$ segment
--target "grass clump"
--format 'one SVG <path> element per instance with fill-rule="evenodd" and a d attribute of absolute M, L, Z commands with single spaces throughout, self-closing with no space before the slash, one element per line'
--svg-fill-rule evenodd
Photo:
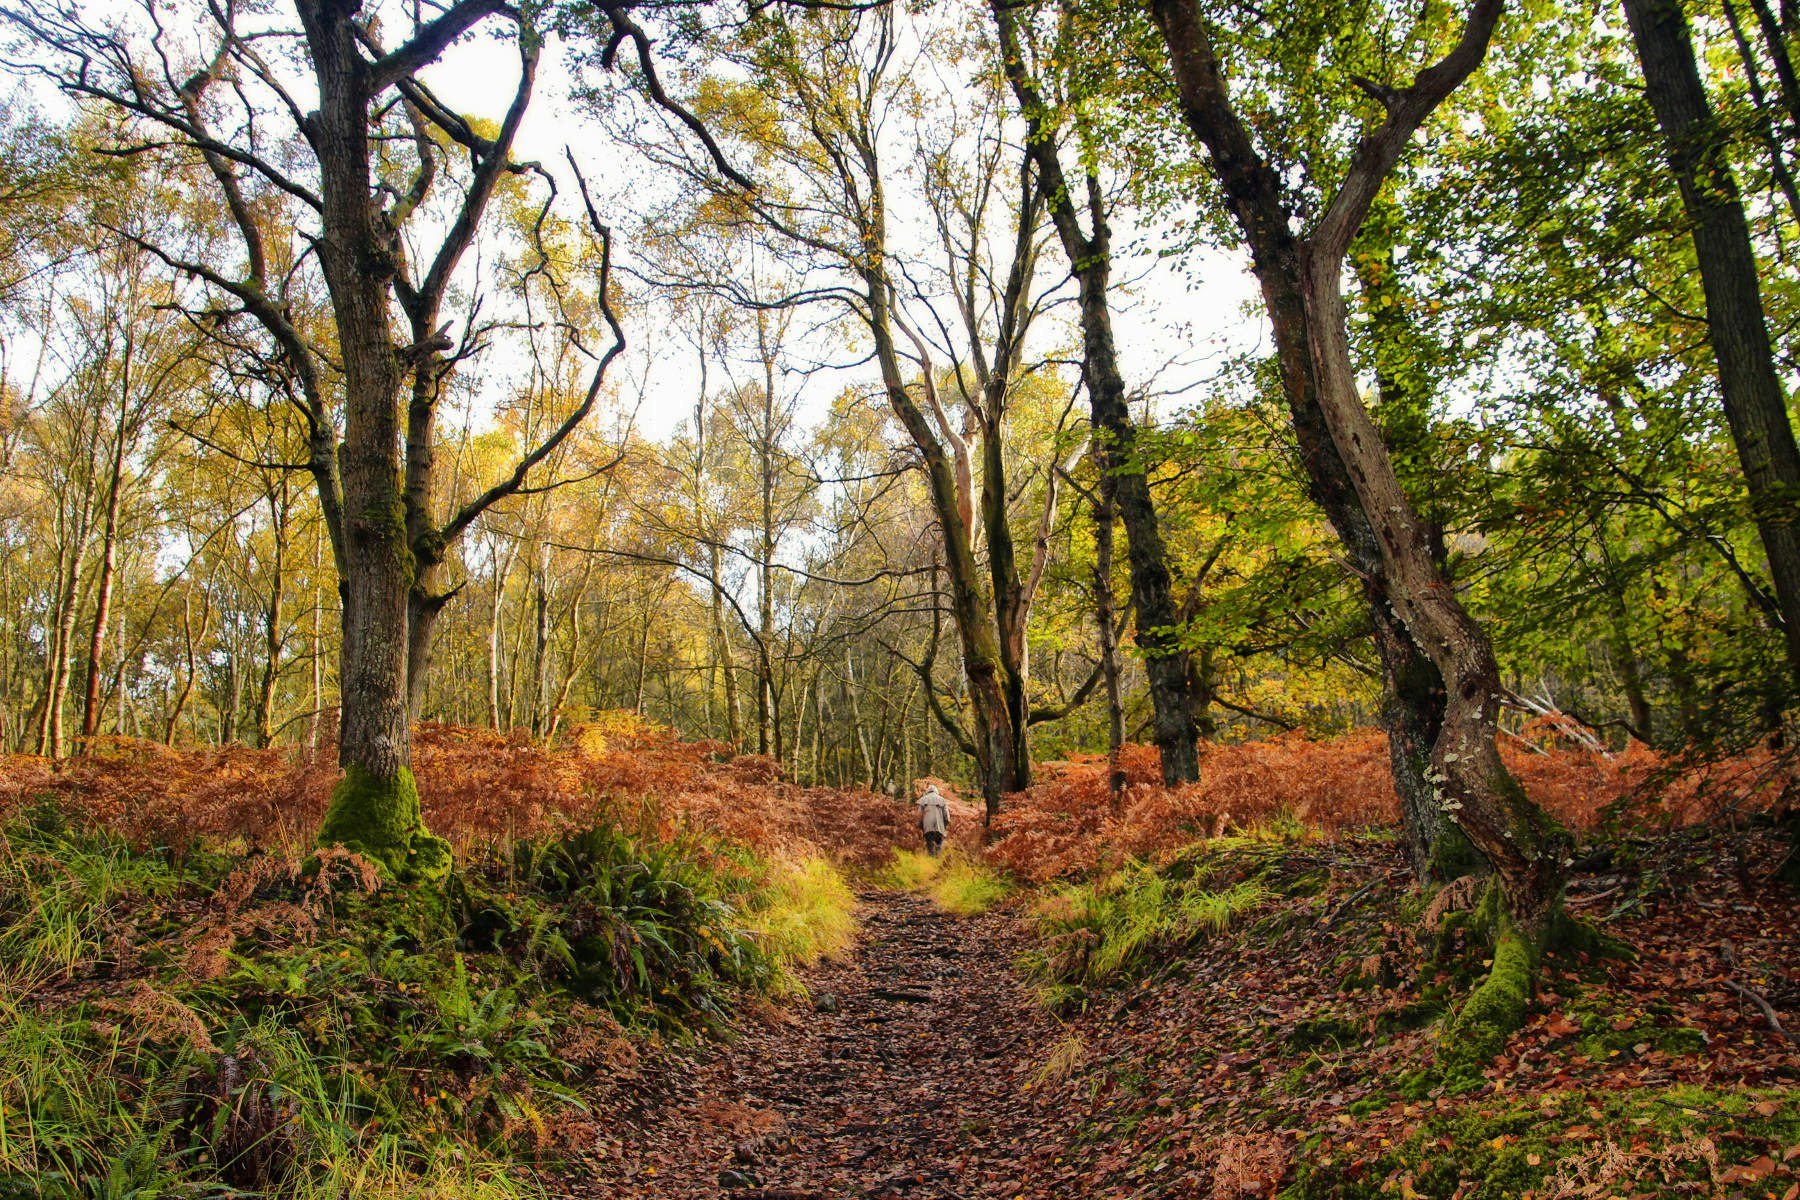
<path fill-rule="evenodd" d="M 965 856 L 959 849 L 951 848 L 935 859 L 924 853 L 896 850 L 892 864 L 878 877 L 882 883 L 898 890 L 927 893 L 943 910 L 959 915 L 973 915 L 987 911 L 1011 895 L 1015 889 L 1010 880 L 978 861 Z"/>
<path fill-rule="evenodd" d="M 1259 882 L 1245 881 L 1218 892 L 1207 890 L 1195 876 L 1176 878 L 1137 862 L 1087 882 L 1057 886 L 1035 906 L 1031 919 L 1041 946 L 1027 953 L 1024 964 L 1028 976 L 1038 983 L 1043 1000 L 1052 1007 L 1084 1005 L 1091 992 L 1139 977 L 1164 953 L 1187 945 L 1200 937 L 1225 931 L 1237 917 L 1260 906 L 1270 894 Z"/>
<path fill-rule="evenodd" d="M 798 862 L 779 860 L 765 867 L 755 899 L 744 913 L 745 928 L 774 966 L 774 977 L 770 990 L 781 995 L 804 995 L 804 989 L 793 969 L 847 953 L 856 936 L 855 897 L 841 873 L 825 858 L 813 857 Z"/>
<path fill-rule="evenodd" d="M 922 852 L 901 850 L 896 849 L 890 865 L 877 877 L 883 885 L 902 891 L 919 892 L 926 891 L 935 880 L 940 868 L 941 860 Z"/>
<path fill-rule="evenodd" d="M 13 987 L 29 986 L 53 978 L 69 978 L 82 963 L 103 959 L 127 924 L 130 910 L 145 901 L 173 894 L 180 882 L 165 861 L 134 853 L 123 840 L 106 834 L 82 835 L 70 830 L 55 809 L 40 807 L 8 824 L 0 834 L 0 982 Z"/>
<path fill-rule="evenodd" d="M 610 1053 L 595 1023 L 681 1038 L 718 1023 L 745 994 L 782 990 L 794 966 L 843 947 L 852 932 L 850 892 L 828 863 L 770 863 L 731 845 L 634 837 L 610 822 L 518 848 L 510 855 L 472 853 L 442 887 L 392 887 L 391 874 L 339 848 L 312 857 L 187 855 L 179 872 L 165 853 L 69 826 L 47 809 L 0 824 L 0 1199 L 252 1195 L 272 1200 L 433 1195 L 451 1200 L 505 1200 L 533 1194 L 520 1164 L 557 1159 L 582 1123 L 581 1083 Z"/>
<path fill-rule="evenodd" d="M 939 861 L 944 863 L 929 892 L 935 902 L 947 911 L 960 915 L 972 915 L 987 911 L 1011 895 L 1014 889 L 1010 881 L 980 863 L 954 853 Z"/>

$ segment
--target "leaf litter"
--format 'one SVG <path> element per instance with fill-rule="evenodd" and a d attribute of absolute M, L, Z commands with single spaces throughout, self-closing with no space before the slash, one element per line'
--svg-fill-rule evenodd
<path fill-rule="evenodd" d="M 1800 1196 L 1800 1052 L 1732 982 L 1800 1026 L 1795 895 L 1766 877 L 1785 848 L 1764 833 L 1705 834 L 1690 830 L 1638 843 L 1629 867 L 1605 862 L 1574 880 L 1572 907 L 1633 948 L 1635 958 L 1558 957 L 1547 966 L 1530 1019 L 1494 1061 L 1459 1079 L 1438 1066 L 1441 1017 L 1467 984 L 1423 947 L 1390 840 L 1354 836 L 1287 846 L 1291 869 L 1325 873 L 1316 894 L 1273 895 L 1241 930 L 1198 940 L 1131 983 L 1091 997 L 1085 1011 L 1052 1015 L 1020 983 L 1017 960 L 1032 941 L 1020 908 L 956 918 L 917 896 L 862 892 L 863 941 L 851 957 L 810 972 L 811 1006 L 759 1009 L 728 1043 L 662 1050 L 668 1099 L 613 1122 L 552 1193 L 572 1197 L 742 1197 L 748 1200 L 1002 1198 L 1009 1200 L 1390 1196 L 1403 1200 L 1698 1197 L 1792 1200 Z"/>

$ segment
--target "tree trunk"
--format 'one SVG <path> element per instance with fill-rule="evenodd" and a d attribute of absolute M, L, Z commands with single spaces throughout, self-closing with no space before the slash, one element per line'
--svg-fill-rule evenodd
<path fill-rule="evenodd" d="M 1145 472 L 1136 455 L 1136 428 L 1131 419 L 1109 314 L 1110 232 L 1097 176 L 1086 179 L 1091 236 L 1082 230 L 1073 192 L 1063 169 L 1046 107 L 1027 72 L 1019 43 L 1015 10 L 1002 0 L 993 3 L 1007 77 L 1028 123 L 1027 143 L 1045 183 L 1052 221 L 1079 288 L 1080 318 L 1096 460 L 1111 489 L 1110 498 L 1125 529 L 1137 644 L 1143 654 L 1155 719 L 1154 727 L 1165 786 L 1199 779 L 1197 740 L 1187 676 L 1178 646 L 1180 625 L 1158 517 Z"/>
<path fill-rule="evenodd" d="M 570 637 L 565 669 L 550 705 L 550 715 L 546 737 L 553 742 L 559 731 L 562 717 L 575 680 L 588 660 L 583 654 L 584 639 L 581 622 L 581 609 L 590 585 L 595 555 L 584 555 L 582 568 L 569 609 Z"/>
<path fill-rule="evenodd" d="M 853 650 L 847 641 L 845 649 L 845 691 L 851 718 L 851 723 L 864 771 L 866 785 L 869 790 L 874 790 L 876 783 L 876 765 L 870 746 L 867 730 L 864 726 L 855 671 Z"/>
<path fill-rule="evenodd" d="M 1718 366 L 1720 393 L 1775 586 L 1790 666 L 1800 684 L 1800 457 L 1774 361 L 1761 296 L 1756 256 L 1729 159 L 1730 137 L 1714 117 L 1699 73 L 1688 27 L 1678 0 L 1625 0 L 1624 8 L 1643 71 L 1647 95 L 1665 138 L 1668 159 L 1689 219 L 1705 296 L 1709 333 Z"/>
<path fill-rule="evenodd" d="M 46 700 L 39 751 L 56 761 L 64 756 L 65 703 L 73 666 L 73 645 L 80 588 L 82 547 L 87 533 L 85 519 L 81 525 L 78 539 L 67 557 L 68 565 L 58 606 L 46 683 Z"/>
<path fill-rule="evenodd" d="M 319 741 L 324 695 L 323 689 L 324 655 L 321 620 L 324 603 L 324 593 L 315 574 L 310 619 L 309 637 L 311 657 L 310 674 L 312 699 L 307 725 L 306 743 L 309 752 L 317 750 Z M 322 571 L 326 564 L 323 552 L 323 522 L 315 528 L 315 538 L 312 568 L 314 572 Z"/>
<path fill-rule="evenodd" d="M 645 714 L 646 688 L 650 638 L 657 614 L 655 605 L 647 603 L 638 648 L 634 695 L 634 712 L 642 718 Z"/>
<path fill-rule="evenodd" d="M 1007 726 L 1007 756 L 996 764 L 996 786 L 1001 793 L 1021 791 L 1030 786 L 1028 625 L 1032 596 L 1020 575 L 1008 512 L 1004 446 L 1004 408 L 1008 374 L 998 368 L 987 389 L 986 411 L 981 432 L 982 480 L 979 509 L 987 540 L 989 577 L 992 591 L 1000 686 L 1004 700 L 1003 719 Z M 1054 504 L 1054 467 L 1049 485 Z"/>
<path fill-rule="evenodd" d="M 1354 161 L 1326 210 L 1305 238 L 1297 237 L 1279 174 L 1262 159 L 1232 104 L 1207 27 L 1194 0 L 1153 0 L 1152 13 L 1168 48 L 1186 123 L 1210 151 L 1210 162 L 1251 250 L 1271 319 L 1282 378 L 1312 484 L 1356 563 L 1379 561 L 1381 574 L 1366 577 L 1375 606 L 1385 599 L 1446 684 L 1445 706 L 1430 758 L 1440 804 L 1495 870 L 1507 916 L 1533 947 L 1547 937 L 1560 900 L 1566 834 L 1527 798 L 1502 765 L 1496 744 L 1500 681 L 1490 644 L 1440 575 L 1427 533 L 1395 475 L 1390 458 L 1358 394 L 1350 357 L 1341 282 L 1346 252 L 1411 133 L 1480 62 L 1500 12 L 1500 0 L 1476 0 L 1457 46 L 1440 62 L 1420 72 L 1411 86 L 1383 97 L 1388 118 L 1359 144 Z"/>
<path fill-rule="evenodd" d="M 83 722 L 83 740 L 88 742 L 96 736 L 99 724 L 101 663 L 105 632 L 109 620 L 117 560 L 118 523 L 121 505 L 123 469 L 129 419 L 129 402 L 135 342 L 131 332 L 127 330 L 121 366 L 123 374 L 108 475 L 106 504 L 102 525 L 102 549 L 96 593 L 94 624 L 89 647 Z"/>
<path fill-rule="evenodd" d="M 285 495 L 278 505 L 272 495 L 271 502 L 275 554 L 271 572 L 270 591 L 264 617 L 264 645 L 265 659 L 255 715 L 257 745 L 264 748 L 272 745 L 274 737 L 274 701 L 280 672 L 284 641 L 282 627 L 286 565 L 287 535 L 287 508 Z"/>
<path fill-rule="evenodd" d="M 488 620 L 486 670 L 487 704 L 489 726 L 496 732 L 502 731 L 500 700 L 502 617 L 506 571 L 502 566 L 496 545 L 493 559 L 495 572 L 488 608 Z"/>
<path fill-rule="evenodd" d="M 1647 745 L 1651 744 L 1654 733 L 1654 715 L 1644 683 L 1636 649 L 1631 638 L 1628 612 L 1622 582 L 1609 579 L 1605 587 L 1608 605 L 1609 650 L 1626 698 L 1631 734 Z"/>
<path fill-rule="evenodd" d="M 534 622 L 532 694 L 530 725 L 533 738 L 541 738 L 547 730 L 549 720 L 548 705 L 548 659 L 550 643 L 550 632 L 548 582 L 548 550 L 546 546 L 539 551 L 539 561 L 534 572 Z"/>
<path fill-rule="evenodd" d="M 971 530 L 959 493 L 955 467 L 907 387 L 893 339 L 886 278 L 880 271 L 865 273 L 865 296 L 870 306 L 870 324 L 889 402 L 923 457 L 929 492 L 942 537 L 953 619 L 957 627 L 971 705 L 973 750 L 988 820 L 999 811 L 1008 766 L 1017 760 L 1002 677 L 1000 653 L 988 599 L 983 590 L 980 568 L 971 544 Z"/>
<path fill-rule="evenodd" d="M 728 739 L 734 749 L 741 749 L 743 737 L 742 725 L 743 715 L 736 668 L 724 608 L 724 593 L 718 582 L 722 567 L 720 551 L 714 544 L 710 549 L 711 584 L 710 588 L 712 631 L 722 672 Z"/>
<path fill-rule="evenodd" d="M 1444 811 L 1431 778 L 1431 753 L 1442 727 L 1445 688 L 1437 667 L 1421 649 L 1386 598 L 1386 569 L 1368 534 L 1357 539 L 1363 550 L 1356 566 L 1372 584 L 1368 587 L 1374 636 L 1382 664 L 1384 684 L 1382 723 L 1388 737 L 1391 772 L 1402 808 L 1401 838 L 1417 880 L 1435 884 L 1485 867 Z M 1397 206 L 1383 197 L 1373 204 L 1368 222 L 1358 234 L 1351 255 L 1369 324 L 1385 447 L 1421 457 L 1428 452 L 1430 431 L 1429 395 L 1416 382 L 1419 358 L 1399 281 L 1394 246 L 1399 216 Z M 1433 520 L 1427 532 L 1435 563 L 1443 564 L 1441 525 Z M 1344 512 L 1346 522 L 1359 523 L 1360 513 Z M 1339 489 L 1347 502 L 1351 489 L 1345 479 Z"/>
<path fill-rule="evenodd" d="M 355 11 L 346 6 L 306 0 L 298 5 L 319 88 L 318 109 L 308 117 L 307 132 L 319 161 L 323 237 L 316 243 L 335 318 L 343 382 L 345 424 L 339 459 L 345 519 L 339 759 L 344 772 L 318 834 L 321 845 L 341 844 L 370 858 L 398 877 L 442 878 L 452 865 L 448 844 L 426 833 L 410 766 L 409 603 L 416 579 L 400 453 L 402 365 L 392 334 L 389 306 L 400 248 L 379 226 L 370 165 L 370 71 L 361 55 L 362 29 Z"/>
<path fill-rule="evenodd" d="M 1122 765 L 1122 752 L 1124 741 L 1124 712 L 1116 641 L 1112 576 L 1114 561 L 1114 513 L 1111 495 L 1114 477 L 1102 477 L 1099 501 L 1094 507 L 1095 537 L 1096 548 L 1094 574 L 1095 611 L 1108 713 L 1108 784 L 1115 815 L 1121 811 L 1126 777 Z"/>
<path fill-rule="evenodd" d="M 202 612 L 201 627 L 197 634 L 192 628 L 191 593 L 184 590 L 182 623 L 187 670 L 172 701 L 165 728 L 165 744 L 171 747 L 175 745 L 179 722 L 191 695 L 197 676 L 198 645 L 205 639 L 210 626 L 212 609 L 209 594 Z"/>
<path fill-rule="evenodd" d="M 226 688 L 217 734 L 217 745 L 221 748 L 236 745 L 241 722 L 243 687 L 243 658 L 233 645 L 227 653 Z"/>

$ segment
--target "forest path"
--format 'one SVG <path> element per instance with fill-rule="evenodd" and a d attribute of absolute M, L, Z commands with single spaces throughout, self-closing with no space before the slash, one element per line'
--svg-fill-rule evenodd
<path fill-rule="evenodd" d="M 563 1182 L 563 1196 L 822 1200 L 830 1196 L 871 1200 L 967 1200 L 1014 1195 L 1023 1154 L 1036 1139 L 1026 1086 L 1058 1033 L 1057 1024 L 1029 998 L 1013 967 L 1025 939 L 1015 916 L 1001 911 L 962 918 L 943 912 L 925 897 L 883 890 L 859 893 L 860 940 L 852 955 L 805 972 L 815 1005 L 769 1010 L 728 1044 L 700 1048 L 630 1126 L 605 1129 L 606 1154 Z"/>

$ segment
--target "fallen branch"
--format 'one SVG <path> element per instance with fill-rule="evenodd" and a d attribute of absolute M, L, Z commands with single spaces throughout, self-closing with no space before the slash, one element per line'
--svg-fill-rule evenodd
<path fill-rule="evenodd" d="M 1756 991 L 1730 978 L 1725 978 L 1723 982 L 1742 997 L 1749 1000 L 1759 1008 L 1772 1031 L 1790 1043 L 1795 1041 L 1794 1037 L 1784 1028 L 1776 1012 L 1766 998 Z"/>

